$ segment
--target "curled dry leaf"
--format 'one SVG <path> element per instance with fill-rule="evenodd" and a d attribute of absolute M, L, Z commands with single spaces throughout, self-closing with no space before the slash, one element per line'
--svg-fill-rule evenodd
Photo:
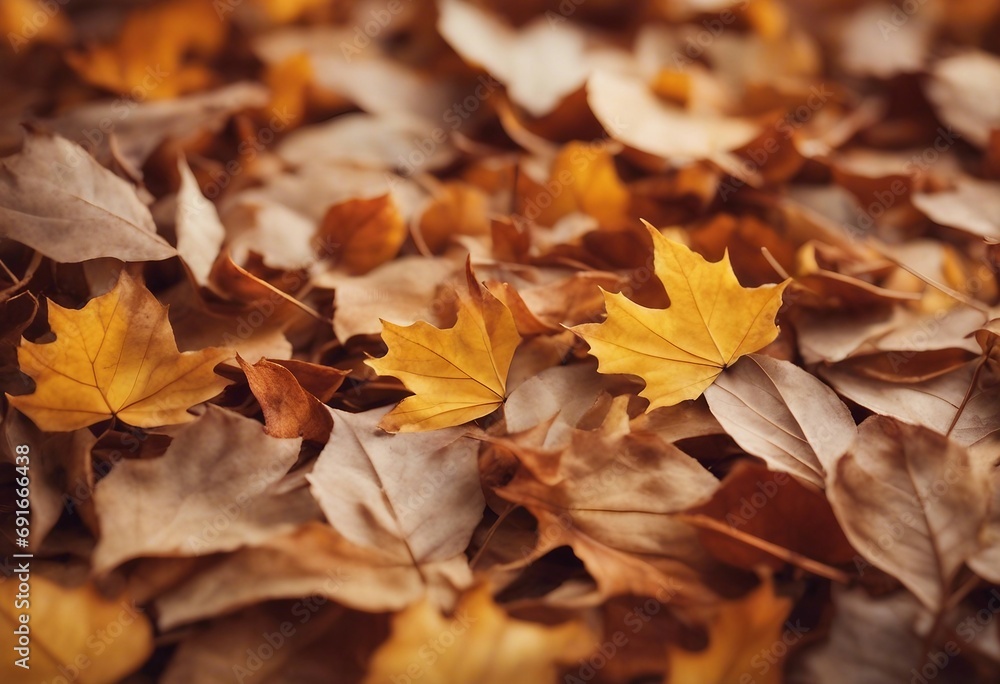
<path fill-rule="evenodd" d="M 284 438 L 302 438 L 308 441 L 323 443 L 329 438 L 333 423 L 330 413 L 319 399 L 303 387 L 288 368 L 266 359 L 261 359 L 252 366 L 237 354 L 237 360 L 247 378 L 250 387 L 263 411 L 266 425 L 265 431 L 273 437 Z"/>
<path fill-rule="evenodd" d="M 654 244 L 653 268 L 672 303 L 667 310 L 649 309 L 633 302 L 623 295 L 604 293 L 608 316 L 603 323 L 577 326 L 573 330 L 590 345 L 591 353 L 600 360 L 599 371 L 603 373 L 624 373 L 639 376 L 647 385 L 640 395 L 650 400 L 650 409 L 671 405 L 700 396 L 724 370 L 741 356 L 759 350 L 774 340 L 779 333 L 774 318 L 781 304 L 781 295 L 787 283 L 749 288 L 742 287 L 734 275 L 727 256 L 712 264 L 685 246 L 668 239 L 647 223 L 647 227 Z"/>
<path fill-rule="evenodd" d="M 214 262 L 219 253 L 226 236 L 226 232 L 215 207 L 202 193 L 196 178 L 187 163 L 182 159 L 177 163 L 181 181 L 176 198 L 176 208 L 175 229 L 177 233 L 177 250 L 180 257 L 188 267 L 198 284 L 204 286 L 208 284 Z"/>
<path fill-rule="evenodd" d="M 457 320 L 452 328 L 441 330 L 421 321 L 406 327 L 383 321 L 382 337 L 389 349 L 387 356 L 364 362 L 379 374 L 397 377 L 416 395 L 405 399 L 384 417 L 380 426 L 389 432 L 430 430 L 459 425 L 489 414 L 501 405 L 505 399 L 507 374 L 520 339 L 511 311 L 475 280 L 470 263 L 467 267 L 468 294 L 459 294 Z"/>
<path fill-rule="evenodd" d="M 362 275 L 394 257 L 406 238 L 407 233 L 405 223 L 391 195 L 386 194 L 368 199 L 353 199 L 333 205 L 327 212 L 318 230 L 314 243 L 321 254 L 329 256 L 352 275 Z"/>
<path fill-rule="evenodd" d="M 217 395 L 228 383 L 212 371 L 216 365 L 232 357 L 232 351 L 224 348 L 210 348 L 195 352 L 179 353 L 165 309 L 147 289 L 123 271 L 115 287 L 108 293 L 92 299 L 82 310 L 70 310 L 48 301 L 49 322 L 56 340 L 45 344 L 23 341 L 17 352 L 21 369 L 36 381 L 35 393 L 14 397 L 7 395 L 10 402 L 44 430 L 70 431 L 114 417 L 137 427 L 154 427 L 188 422 L 195 419 L 188 409 Z"/>
<path fill-rule="evenodd" d="M 155 149 L 164 141 L 186 139 L 219 130 L 235 113 L 266 105 L 267 101 L 267 89 L 257 83 L 239 82 L 211 91 L 163 101 L 131 101 L 124 108 L 121 98 L 85 104 L 53 118 L 43 120 L 40 125 L 91 151 L 100 163 L 107 163 L 117 154 L 135 168 L 141 168 Z"/>
<path fill-rule="evenodd" d="M 839 365 L 820 370 L 821 375 L 843 396 L 881 415 L 889 416 L 912 424 L 924 426 L 940 434 L 948 434 L 952 440 L 965 445 L 971 445 L 1000 429 L 1000 417 L 995 410 L 1000 393 L 1000 386 L 989 383 L 979 382 L 976 377 L 977 361 L 964 363 L 953 371 L 925 380 L 901 383 L 858 375 Z"/>

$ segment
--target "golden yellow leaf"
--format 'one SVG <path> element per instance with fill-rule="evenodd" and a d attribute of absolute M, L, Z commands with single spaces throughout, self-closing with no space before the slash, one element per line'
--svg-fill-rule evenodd
<path fill-rule="evenodd" d="M 743 684 L 752 679 L 758 684 L 779 684 L 782 680 L 782 666 L 773 662 L 787 655 L 789 640 L 801 638 L 791 632 L 787 639 L 782 628 L 794 603 L 790 598 L 775 596 L 772 583 L 769 579 L 752 592 L 739 600 L 723 603 L 717 616 L 709 626 L 709 643 L 707 649 L 692 653 L 672 644 L 668 646 L 670 669 L 669 684 Z M 769 665 L 763 672 L 762 665 Z"/>
<path fill-rule="evenodd" d="M 442 330 L 422 321 L 404 327 L 383 321 L 382 338 L 389 350 L 387 356 L 364 361 L 378 373 L 397 377 L 414 395 L 405 399 L 383 418 L 380 427 L 389 432 L 424 431 L 456 426 L 489 414 L 503 403 L 506 393 L 507 374 L 520 339 L 513 316 L 508 308 L 475 281 L 470 265 L 467 269 L 469 296 L 459 296 L 457 321 L 452 328 Z"/>
<path fill-rule="evenodd" d="M 68 589 L 38 575 L 31 575 L 30 607 L 22 611 L 16 604 L 19 582 L 12 579 L 0 583 L 0 643 L 5 655 L 0 664 L 0 680 L 7 682 L 29 681 L 40 682 L 72 681 L 78 684 L 113 684 L 138 668 L 153 652 L 152 629 L 147 617 L 128 599 L 110 600 L 103 598 L 91 584 Z M 17 650 L 19 635 L 14 632 L 22 625 L 21 614 L 29 615 L 27 627 L 30 631 L 30 673 L 15 664 L 15 659 L 23 657 Z"/>
<path fill-rule="evenodd" d="M 353 275 L 362 275 L 395 257 L 407 236 L 406 224 L 391 195 L 386 194 L 372 198 L 350 199 L 331 206 L 328 210 L 314 240 L 316 248 L 322 253 L 334 255 L 337 263 Z"/>
<path fill-rule="evenodd" d="M 63 43 L 71 38 L 72 32 L 69 24 L 62 13 L 53 11 L 40 0 L 6 0 L 0 4 L 0 34 L 6 37 L 6 48 L 17 54 L 28 47 L 33 41 Z M 39 21 L 39 17 L 44 17 L 45 21 Z"/>
<path fill-rule="evenodd" d="M 313 11 L 319 10 L 330 4 L 330 0 L 255 0 L 255 4 L 263 10 L 269 20 L 277 24 L 283 24 L 292 22 Z"/>
<path fill-rule="evenodd" d="M 684 400 L 697 398 L 723 370 L 742 356 L 759 350 L 774 340 L 778 333 L 774 318 L 781 304 L 781 294 L 788 282 L 743 288 L 737 280 L 726 255 L 718 262 L 709 262 L 686 246 L 670 240 L 646 222 L 654 245 L 654 271 L 664 286 L 671 303 L 666 310 L 649 309 L 631 301 L 621 294 L 605 293 L 607 317 L 603 323 L 576 326 L 573 330 L 590 345 L 591 352 L 599 361 L 599 372 L 637 375 L 645 381 L 647 387 L 639 394 L 650 401 L 650 409 L 677 404 Z"/>
<path fill-rule="evenodd" d="M 214 77 L 206 65 L 190 62 L 191 55 L 212 56 L 222 48 L 228 31 L 226 17 L 219 14 L 211 2 L 200 0 L 170 0 L 150 7 L 138 8 L 129 14 L 116 41 L 66 55 L 67 62 L 87 82 L 131 97 L 135 101 L 169 99 L 183 93 L 207 87 Z"/>
<path fill-rule="evenodd" d="M 463 235 L 483 236 L 490 233 L 489 199 L 486 194 L 474 186 L 459 182 L 450 182 L 442 185 L 437 195 L 428 203 L 420 217 L 418 224 L 419 233 L 429 250 L 436 254 L 442 253 L 452 238 Z"/>
<path fill-rule="evenodd" d="M 479 587 L 464 595 L 451 619 L 444 617 L 426 600 L 413 605 L 394 617 L 391 637 L 376 652 L 369 666 L 369 673 L 363 684 L 384 684 L 391 681 L 418 681 L 424 684 L 509 684 L 514 681 L 529 684 L 556 684 L 559 665 L 585 657 L 594 647 L 593 635 L 579 622 L 550 626 L 512 619 L 495 604 L 487 588 Z"/>
<path fill-rule="evenodd" d="M 618 176 L 613 157 L 605 144 L 593 144 L 581 142 L 572 142 L 563 147 L 556 157 L 551 168 L 549 182 L 544 186 L 529 187 L 522 199 L 525 213 L 532 213 L 532 207 L 536 207 L 535 211 L 544 207 L 536 218 L 542 225 L 553 225 L 562 217 L 573 212 L 585 213 L 595 218 L 602 227 L 616 228 L 625 224 L 630 201 L 628 189 Z"/>
<path fill-rule="evenodd" d="M 271 101 L 264 113 L 269 120 L 273 112 L 281 112 L 290 127 L 296 127 L 304 118 L 309 102 L 309 96 L 314 75 L 311 59 L 304 53 L 297 53 L 279 62 L 267 65 L 262 79 L 271 92 Z"/>
<path fill-rule="evenodd" d="M 225 348 L 208 348 L 195 352 L 179 353 L 167 315 L 167 311 L 146 288 L 123 272 L 113 290 L 90 301 L 80 310 L 66 309 L 49 300 L 48 305 L 49 324 L 57 340 L 44 345 L 23 340 L 18 350 L 20 369 L 36 381 L 34 394 L 7 397 L 13 405 L 32 419 L 39 428 L 49 431 L 70 431 L 91 425 L 114 416 L 133 426 L 152 427 L 188 422 L 194 418 L 187 410 L 219 393 L 229 382 L 213 373 L 215 365 L 233 356 L 233 351 Z"/>

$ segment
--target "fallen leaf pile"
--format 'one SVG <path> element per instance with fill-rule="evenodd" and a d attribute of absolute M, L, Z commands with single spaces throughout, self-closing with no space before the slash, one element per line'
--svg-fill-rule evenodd
<path fill-rule="evenodd" d="M 169 684 L 994 684 L 1000 673 L 1000 0 L 2 0 L 0 23 L 0 677 L 4 683 Z"/>

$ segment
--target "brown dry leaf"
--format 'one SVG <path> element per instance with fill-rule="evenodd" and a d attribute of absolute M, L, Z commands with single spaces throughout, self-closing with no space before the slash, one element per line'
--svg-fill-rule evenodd
<path fill-rule="evenodd" d="M 112 257 L 124 261 L 157 261 L 175 256 L 175 250 L 157 233 L 150 211 L 140 200 L 132 186 L 95 162 L 84 149 L 58 136 L 29 133 L 20 152 L 0 162 L 0 236 L 21 242 L 60 262 L 72 263 L 103 257 Z M 96 233 L 103 239 L 94 240 Z"/>
<path fill-rule="evenodd" d="M 334 330 L 338 339 L 345 342 L 358 335 L 378 335 L 382 330 L 381 318 L 398 325 L 410 325 L 422 320 L 434 321 L 440 314 L 441 305 L 447 300 L 435 296 L 460 268 L 460 263 L 444 258 L 424 258 L 408 256 L 399 258 L 373 270 L 364 276 L 354 277 L 342 273 L 328 272 L 313 278 L 316 286 L 335 288 Z"/>
<path fill-rule="evenodd" d="M 702 542 L 716 557 L 727 563 L 750 570 L 765 564 L 777 572 L 787 563 L 818 575 L 841 581 L 847 578 L 834 567 L 853 561 L 856 554 L 846 539 L 824 494 L 815 488 L 801 483 L 786 473 L 769 471 L 763 466 L 741 460 L 726 476 L 710 501 L 692 509 L 685 519 L 700 529 Z"/>
<path fill-rule="evenodd" d="M 399 111 L 385 114 L 351 113 L 337 117 L 329 122 L 303 128 L 291 134 L 277 145 L 275 152 L 283 159 L 296 166 L 319 162 L 351 165 L 361 168 L 390 171 L 413 153 L 413 140 L 425 135 L 426 121 Z M 429 171 L 437 170 L 454 160 L 456 152 L 446 139 L 424 156 L 419 168 Z"/>
<path fill-rule="evenodd" d="M 212 371 L 216 365 L 232 357 L 232 351 L 224 348 L 210 348 L 195 352 L 178 353 L 166 310 L 147 289 L 123 271 L 113 290 L 90 301 L 83 309 L 76 311 L 63 308 L 53 302 L 48 303 L 49 323 L 57 340 L 44 344 L 23 341 L 17 352 L 21 369 L 36 381 L 35 393 L 8 398 L 10 402 L 44 430 L 70 431 L 114 417 L 136 427 L 155 427 L 192 421 L 194 417 L 188 409 L 217 395 L 229 383 Z"/>
<path fill-rule="evenodd" d="M 455 182 L 445 184 L 429 202 L 420 215 L 416 227 L 419 238 L 433 254 L 440 254 L 454 236 L 466 235 L 477 236 L 488 234 L 490 230 L 488 211 L 488 197 L 476 187 L 464 183 Z"/>
<path fill-rule="evenodd" d="M 332 410 L 334 427 L 328 443 L 308 478 L 313 495 L 336 530 L 355 545 L 376 550 L 417 567 L 435 604 L 450 605 L 452 590 L 472 583 L 464 551 L 482 515 L 484 503 L 479 481 L 477 461 L 478 443 L 465 437 L 466 431 L 460 427 L 441 429 L 425 433 L 386 434 L 378 428 L 387 411 L 383 408 L 355 414 Z"/>
<path fill-rule="evenodd" d="M 333 422 L 330 414 L 320 400 L 304 388 L 289 369 L 267 359 L 261 359 L 251 366 L 237 354 L 237 360 L 247 379 L 250 387 L 263 411 L 266 425 L 265 432 L 273 437 L 282 438 L 301 438 L 307 441 L 325 443 L 329 437 Z"/>
<path fill-rule="evenodd" d="M 475 280 L 470 261 L 466 268 L 468 295 L 459 293 L 457 320 L 452 328 L 441 330 L 421 321 L 404 327 L 383 320 L 382 338 L 390 350 L 386 356 L 364 362 L 379 374 L 397 377 L 414 395 L 403 400 L 383 420 L 380 426 L 390 432 L 431 430 L 460 425 L 487 415 L 500 406 L 506 397 L 507 375 L 517 347 L 521 340 L 509 309 Z"/>
<path fill-rule="evenodd" d="M 140 169 L 153 151 L 163 142 L 169 140 L 188 140 L 205 134 L 218 132 L 234 113 L 267 105 L 267 90 L 259 84 L 248 82 L 238 82 L 215 90 L 163 101 L 124 101 L 120 98 L 89 103 L 69 110 L 54 118 L 43 120 L 40 125 L 87 149 L 102 163 L 110 164 L 113 156 L 117 156 Z M 280 117 L 274 123 L 281 125 Z M 112 140 L 115 151 L 112 155 Z"/>
<path fill-rule="evenodd" d="M 76 487 L 68 488 L 64 465 L 78 454 L 91 449 L 95 440 L 88 431 L 49 434 L 41 432 L 29 421 L 16 412 L 8 412 L 0 426 L 0 458 L 15 467 L 14 472 L 21 476 L 16 466 L 24 464 L 24 458 L 18 459 L 17 445 L 29 445 L 34 452 L 29 461 L 30 479 L 27 498 L 30 504 L 31 516 L 31 532 L 27 550 L 33 552 L 40 548 L 67 508 L 73 506 L 72 498 L 80 493 Z"/>
<path fill-rule="evenodd" d="M 971 178 L 957 179 L 955 190 L 930 194 L 916 193 L 912 199 L 914 206 L 938 224 L 955 228 L 986 239 L 991 242 L 1000 242 L 1000 183 L 982 181 Z"/>
<path fill-rule="evenodd" d="M 931 70 L 930 77 L 925 87 L 928 98 L 935 107 L 941 120 L 957 133 L 979 147 L 984 147 L 988 144 L 990 131 L 1000 126 L 1000 99 L 982 88 L 982 84 L 994 82 L 1000 77 L 1000 58 L 983 51 L 969 51 L 936 61 Z"/>
<path fill-rule="evenodd" d="M 883 379 L 862 376 L 851 372 L 849 368 L 838 365 L 820 370 L 820 375 L 832 385 L 839 394 L 881 415 L 889 416 L 909 423 L 926 427 L 940 434 L 949 434 L 951 439 L 965 445 L 972 445 L 1000 428 L 1000 417 L 996 410 L 1000 386 L 977 382 L 975 378 L 977 361 L 962 364 L 957 369 L 930 379 L 913 382 L 889 382 Z"/>
<path fill-rule="evenodd" d="M 672 645 L 668 648 L 669 672 L 664 684 L 686 684 L 691 681 L 706 684 L 740 684 L 749 676 L 758 682 L 769 684 L 782 684 L 782 669 L 780 665 L 773 665 L 762 672 L 754 658 L 761 659 L 761 653 L 767 653 L 774 657 L 768 650 L 776 643 L 781 643 L 785 630 L 785 624 L 794 602 L 789 598 L 775 595 L 773 582 L 767 579 L 756 589 L 741 599 L 720 605 L 718 615 L 708 626 L 709 645 L 706 649 L 696 652 L 687 651 Z"/>
<path fill-rule="evenodd" d="M 429 602 L 418 603 L 395 616 L 390 637 L 375 653 L 363 684 L 381 684 L 404 677 L 417 678 L 430 683 L 473 682 L 480 684 L 506 684 L 519 680 L 536 684 L 554 684 L 558 679 L 559 666 L 586 656 L 594 648 L 594 637 L 582 623 L 572 622 L 551 626 L 513 619 L 494 603 L 488 587 L 481 586 L 464 595 L 452 616 L 446 618 Z M 428 643 L 440 644 L 432 653 L 428 648 Z"/>
<path fill-rule="evenodd" d="M 595 115 L 607 131 L 615 140 L 647 153 L 661 157 L 678 166 L 697 160 L 708 159 L 728 165 L 726 154 L 752 141 L 759 133 L 758 127 L 746 120 L 709 113 L 695 114 L 675 105 L 659 100 L 641 80 L 629 75 L 607 71 L 596 71 L 587 81 L 588 102 Z"/>
<path fill-rule="evenodd" d="M 319 513 L 303 491 L 284 491 L 279 483 L 297 459 L 302 439 L 279 439 L 266 435 L 259 423 L 211 405 L 203 416 L 180 431 L 165 454 L 157 459 L 124 461 L 99 483 L 93 495 L 102 532 L 92 560 L 95 573 L 104 573 L 133 558 L 155 556 L 197 556 L 235 549 L 292 529 Z"/>
<path fill-rule="evenodd" d="M 855 444 L 830 473 L 828 496 L 849 540 L 867 562 L 895 576 L 931 610 L 941 610 L 953 591 L 952 583 L 960 567 L 978 548 L 977 535 L 985 520 L 989 496 L 983 473 L 975 468 L 967 449 L 927 429 L 910 425 L 882 416 L 874 416 L 861 424 Z"/>
<path fill-rule="evenodd" d="M 909 17 L 902 25 L 897 25 L 892 5 L 870 5 L 861 8 L 850 16 L 844 26 L 841 62 L 850 73 L 857 76 L 873 76 L 879 78 L 890 78 L 902 73 L 916 73 L 922 71 L 931 43 L 937 5 L 928 5 L 928 12 L 921 12 Z"/>
<path fill-rule="evenodd" d="M 545 424 L 545 434 L 532 445 L 539 448 L 552 449 L 568 446 L 572 431 L 580 421 L 608 392 L 634 389 L 635 385 L 626 379 L 598 374 L 593 364 L 582 364 L 573 366 L 557 366 L 549 368 L 527 380 L 512 391 L 505 404 L 504 415 L 507 432 L 513 435 L 520 433 L 535 433 L 534 428 Z"/>
<path fill-rule="evenodd" d="M 528 26 L 515 30 L 497 17 L 463 0 L 441 0 L 439 7 L 438 31 L 467 62 L 484 68 L 506 86 L 511 99 L 536 117 L 546 115 L 556 108 L 563 99 L 584 85 L 588 73 L 587 36 L 583 30 L 561 17 L 554 23 L 541 16 Z"/>
<path fill-rule="evenodd" d="M 791 363 L 759 354 L 751 354 L 742 358 L 705 391 L 705 396 L 710 408 L 723 427 L 744 450 L 761 458 L 773 469 L 790 473 L 822 488 L 826 478 L 826 471 L 844 454 L 856 435 L 856 427 L 848 409 L 832 390 L 807 372 Z"/>
<path fill-rule="evenodd" d="M 993 583 L 999 583 L 1000 575 L 1000 470 L 994 468 L 989 475 L 990 497 L 987 519 L 979 534 L 979 549 L 968 560 L 969 567 L 981 577 Z M 992 457 L 992 448 L 989 452 Z"/>
<path fill-rule="evenodd" d="M 392 549 L 364 547 L 353 544 L 325 523 L 311 521 L 289 532 L 278 533 L 222 557 L 203 570 L 168 588 L 156 601 L 158 624 L 164 630 L 208 619 L 266 601 L 287 598 L 314 597 L 315 601 L 331 600 L 354 609 L 377 613 L 398 610 L 429 597 L 436 605 L 442 603 L 451 607 L 458 587 L 438 587 L 447 591 L 436 596 L 428 591 L 427 580 L 422 573 L 445 565 L 417 567 L 406 554 L 401 556 Z"/>
<path fill-rule="evenodd" d="M 72 681 L 84 684 L 114 684 L 139 668 L 153 652 L 153 630 L 144 613 L 126 595 L 114 601 L 106 598 L 91 584 L 71 588 L 63 586 L 45 576 L 32 573 L 30 580 L 30 613 L 24 613 L 17 606 L 18 582 L 11 578 L 0 583 L 1 608 L 0 621 L 3 625 L 2 646 L 7 655 L 0 667 L 0 674 L 8 682 L 24 681 L 25 672 L 30 671 L 31 681 L 59 681 L 68 672 L 77 672 Z M 23 615 L 30 615 L 30 651 L 25 654 L 17 653 L 18 637 L 15 632 L 23 624 L 18 618 Z M 15 661 L 24 656 L 24 668 Z"/>
<path fill-rule="evenodd" d="M 178 254 L 190 270 L 197 284 L 204 286 L 209 283 L 209 276 L 226 236 L 226 232 L 215 207 L 202 193 L 197 181 L 188 164 L 183 159 L 178 162 L 180 185 L 176 198 L 176 208 L 175 227 L 177 234 L 177 250 Z"/>
<path fill-rule="evenodd" d="M 390 195 L 381 195 L 370 199 L 353 199 L 331 206 L 325 216 L 314 239 L 314 245 L 321 254 L 329 255 L 336 263 L 352 275 L 363 275 L 396 256 L 407 234 L 404 220 Z"/>
<path fill-rule="evenodd" d="M 789 681 L 795 684 L 839 684 L 846 680 L 859 684 L 884 684 L 888 682 L 904 682 L 914 677 L 912 669 L 922 661 L 922 639 L 914 628 L 924 611 L 919 602 L 909 593 L 901 591 L 887 597 L 872 598 L 863 588 L 848 589 L 834 586 L 833 602 L 839 617 L 834 623 L 827 641 L 806 653 L 791 669 Z M 945 682 L 958 684 L 960 675 L 949 669 L 939 671 Z"/>
<path fill-rule="evenodd" d="M 692 529 L 672 516 L 711 497 L 719 482 L 695 460 L 653 435 L 631 433 L 622 401 L 617 399 L 599 431 L 573 430 L 567 447 L 552 452 L 509 443 L 508 447 L 522 464 L 511 481 L 496 491 L 498 495 L 529 510 L 538 521 L 540 536 L 533 558 L 562 545 L 570 546 L 597 582 L 602 597 L 621 595 L 654 596 L 666 589 L 685 585 L 691 573 L 685 562 L 697 562 L 702 558 Z"/>
<path fill-rule="evenodd" d="M 363 663 L 358 663 L 357 654 L 369 652 L 374 645 L 367 642 L 388 631 L 377 617 L 377 629 L 369 629 L 371 617 L 348 611 L 323 597 L 261 604 L 199 626 L 184 636 L 162 677 L 163 684 L 215 684 L 221 680 L 241 677 L 256 684 L 284 684 L 291 681 L 301 684 L 355 684 L 364 673 Z M 262 635 L 268 635 L 278 645 L 269 659 L 246 653 L 247 643 L 256 643 Z M 330 643 L 338 644 L 337 654 L 332 657 Z"/>

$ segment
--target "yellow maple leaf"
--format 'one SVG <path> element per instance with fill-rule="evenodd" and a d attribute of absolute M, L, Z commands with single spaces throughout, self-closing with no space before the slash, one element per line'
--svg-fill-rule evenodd
<path fill-rule="evenodd" d="M 389 350 L 385 357 L 364 361 L 379 374 L 397 377 L 414 395 L 405 399 L 383 418 L 380 427 L 389 432 L 426 431 L 459 425 L 489 414 L 501 405 L 506 395 L 507 374 L 520 339 L 513 316 L 508 308 L 476 282 L 469 265 L 467 271 L 469 296 L 459 296 L 457 320 L 452 328 L 440 329 L 422 321 L 403 327 L 382 320 L 382 338 Z"/>
<path fill-rule="evenodd" d="M 617 293 L 604 293 L 607 315 L 602 323 L 576 326 L 573 330 L 590 345 L 591 352 L 599 361 L 599 372 L 609 374 L 631 374 L 644 379 L 646 386 L 640 395 L 650 400 L 650 409 L 677 404 L 684 400 L 697 398 L 723 370 L 743 355 L 757 351 L 774 340 L 779 331 L 773 320 L 781 304 L 781 295 L 788 282 L 745 289 L 736 279 L 727 254 L 718 262 L 710 262 L 684 245 L 670 240 L 645 221 L 654 245 L 654 271 L 664 286 L 671 303 L 665 311 L 646 308 Z"/>
<path fill-rule="evenodd" d="M 742 684 L 752 680 L 759 684 L 779 684 L 782 680 L 782 667 L 773 663 L 787 655 L 789 643 L 802 637 L 794 633 L 785 634 L 783 627 L 794 603 L 790 598 L 775 596 L 772 581 L 767 580 L 751 593 L 736 601 L 725 601 L 714 621 L 708 626 L 709 638 L 708 648 L 697 652 L 687 651 L 673 644 L 668 646 L 670 676 L 666 681 L 670 684 Z M 769 666 L 762 672 L 761 664 Z"/>
<path fill-rule="evenodd" d="M 23 340 L 17 351 L 20 369 L 36 381 L 34 394 L 7 397 L 11 403 L 45 431 L 72 431 L 115 416 L 134 427 L 154 427 L 187 422 L 195 417 L 186 411 L 192 406 L 217 395 L 229 382 L 212 372 L 215 366 L 233 356 L 233 351 L 225 348 L 208 348 L 195 352 L 179 353 L 167 315 L 167 311 L 146 288 L 123 272 L 113 290 L 90 301 L 80 310 L 66 309 L 49 300 L 48 307 L 49 324 L 56 337 L 54 342 L 39 344 Z"/>
<path fill-rule="evenodd" d="M 450 619 L 443 616 L 426 600 L 411 606 L 394 617 L 390 637 L 373 656 L 364 684 L 382 684 L 392 681 L 419 681 L 425 684 L 508 684 L 513 681 L 528 684 L 556 684 L 559 665 L 587 656 L 595 645 L 593 635 L 579 622 L 550 626 L 512 619 L 494 602 L 487 588 L 479 587 L 464 596 Z"/>
<path fill-rule="evenodd" d="M 111 684 L 134 672 L 153 652 L 152 628 L 146 616 L 128 599 L 109 600 L 101 596 L 90 583 L 73 589 L 64 587 L 34 573 L 31 578 L 30 613 L 17 609 L 18 582 L 12 579 L 0 583 L 0 622 L 2 634 L 0 640 L 5 656 L 0 664 L 0 680 L 7 682 L 27 681 L 42 682 L 72 681 L 79 684 Z M 26 627 L 30 646 L 30 676 L 14 662 L 24 654 L 17 651 L 20 635 L 15 631 Z M 22 621 L 21 614 L 30 616 L 26 626 Z"/>

